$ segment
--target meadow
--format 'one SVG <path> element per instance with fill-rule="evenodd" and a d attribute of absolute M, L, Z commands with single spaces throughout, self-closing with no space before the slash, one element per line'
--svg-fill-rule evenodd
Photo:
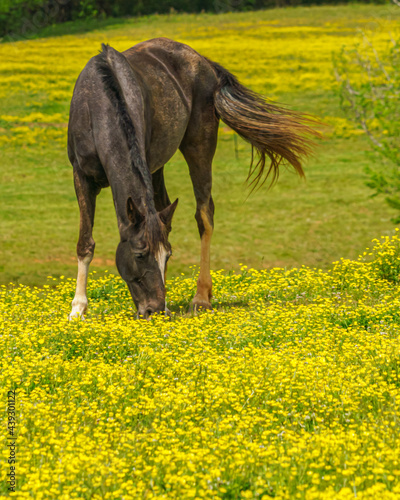
<path fill-rule="evenodd" d="M 313 114 L 326 123 L 324 139 L 319 143 L 314 156 L 305 165 L 307 180 L 303 181 L 283 169 L 278 184 L 270 191 L 263 189 L 249 197 L 245 181 L 250 161 L 250 147 L 239 141 L 236 152 L 234 135 L 222 125 L 214 167 L 215 233 L 212 244 L 212 265 L 214 269 L 238 270 L 240 261 L 256 268 L 308 265 L 327 269 L 338 257 L 355 258 L 376 236 L 392 234 L 393 226 L 391 219 L 397 214 L 379 198 L 371 198 L 371 190 L 365 186 L 364 168 L 375 163 L 378 159 L 364 155 L 369 146 L 367 139 L 341 114 L 332 65 L 332 52 L 359 39 L 359 29 L 363 29 L 382 45 L 388 38 L 388 32 L 398 30 L 399 9 L 394 6 L 350 5 L 343 7 L 296 8 L 242 14 L 153 16 L 141 19 L 106 21 L 104 25 L 93 23 L 89 32 L 79 25 L 55 27 L 32 40 L 0 44 L 0 144 L 1 150 L 0 181 L 0 283 L 44 284 L 48 275 L 73 277 L 76 272 L 75 246 L 78 234 L 79 214 L 72 181 L 72 169 L 66 156 L 66 131 L 70 98 L 77 76 L 88 60 L 99 51 L 101 42 L 108 42 L 117 49 L 123 50 L 144 39 L 165 36 L 187 43 L 203 54 L 227 67 L 251 88 L 295 109 Z M 166 168 L 167 186 L 171 199 L 180 198 L 171 236 L 174 254 L 169 267 L 170 276 L 191 275 L 190 266 L 199 263 L 199 238 L 194 218 L 195 206 L 187 166 L 178 152 Z M 116 272 L 114 260 L 118 237 L 115 215 L 109 189 L 99 196 L 94 235 L 97 245 L 92 269 Z"/>
<path fill-rule="evenodd" d="M 8 391 L 15 390 L 16 432 L 7 435 L 6 410 L 0 417 L 2 428 L 0 499 L 197 499 L 210 498 L 390 500 L 400 498 L 400 458 L 399 427 L 400 237 L 390 220 L 396 214 L 366 188 L 363 169 L 378 160 L 365 154 L 369 147 L 366 138 L 340 113 L 332 67 L 332 52 L 359 40 L 359 28 L 375 39 L 378 49 L 386 44 L 389 31 L 397 34 L 400 9 L 388 6 L 350 6 L 282 9 L 244 14 L 158 16 L 51 27 L 30 40 L 0 44 L 1 245 L 0 250 L 0 385 L 5 409 Z M 314 114 L 327 123 L 324 137 L 306 167 L 306 183 L 283 170 L 277 185 L 270 191 L 264 189 L 250 195 L 244 184 L 250 157 L 249 148 L 222 125 L 214 167 L 214 196 L 217 208 L 213 255 L 213 310 L 193 315 L 187 311 L 195 291 L 199 245 L 194 218 L 194 200 L 185 164 L 178 153 L 166 168 L 170 198 L 181 198 L 171 235 L 174 251 L 167 288 L 171 320 L 158 315 L 150 321 L 134 320 L 135 310 L 126 286 L 115 273 L 114 253 L 119 238 L 109 190 L 100 195 L 95 230 L 97 248 L 88 287 L 89 309 L 85 320 L 67 321 L 75 285 L 75 244 L 78 228 L 78 210 L 65 149 L 68 104 L 77 74 L 104 41 L 121 50 L 154 36 L 167 36 L 184 42 L 230 69 L 248 86 L 294 108 Z M 7 490 L 11 439 L 16 441 L 16 492 Z"/>
<path fill-rule="evenodd" d="M 249 269 L 243 265 L 239 273 L 214 272 L 214 312 L 205 312 L 194 317 L 184 314 L 195 289 L 195 279 L 179 277 L 169 282 L 169 303 L 174 318 L 155 317 L 152 321 L 133 320 L 132 303 L 124 283 L 115 276 L 92 277 L 89 287 L 90 311 L 85 321 L 68 322 L 67 316 L 74 289 L 73 279 L 51 281 L 42 288 L 22 286 L 0 288 L 2 388 L 16 388 L 16 463 L 17 491 L 7 495 L 5 478 L 9 448 L 1 447 L 2 477 L 0 499 L 135 499 L 144 498 L 197 499 L 209 498 L 308 499 L 399 499 L 400 479 L 398 400 L 400 396 L 399 373 L 400 294 L 400 237 L 379 239 L 356 260 L 338 260 L 329 272 L 309 268 L 261 270 Z"/>

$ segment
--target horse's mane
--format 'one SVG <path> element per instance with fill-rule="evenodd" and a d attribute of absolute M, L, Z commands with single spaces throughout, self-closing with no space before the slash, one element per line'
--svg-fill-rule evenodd
<path fill-rule="evenodd" d="M 146 217 L 144 222 L 145 226 L 145 232 L 146 240 L 149 245 L 150 252 L 154 254 L 159 250 L 160 245 L 167 247 L 169 246 L 168 239 L 168 233 L 166 227 L 162 223 L 160 219 L 156 213 L 149 213 Z"/>
<path fill-rule="evenodd" d="M 117 111 L 117 116 L 128 145 L 133 169 L 140 174 L 146 189 L 152 191 L 152 185 L 151 176 L 146 164 L 141 155 L 138 142 L 138 138 L 135 126 L 130 114 L 127 103 L 125 99 L 123 84 L 127 83 L 119 79 L 118 70 L 127 70 L 127 65 L 132 81 L 132 85 L 138 86 L 133 73 L 125 57 L 110 47 L 102 44 L 103 51 L 96 57 L 96 67 L 102 79 L 104 86 L 104 91 L 111 101 Z M 115 67 L 117 62 L 120 66 L 125 65 L 122 67 Z M 123 61 L 122 65 L 121 65 L 120 57 Z"/>
<path fill-rule="evenodd" d="M 128 76 L 134 86 L 138 88 L 134 74 L 125 57 L 110 46 L 102 44 L 102 52 L 96 56 L 96 67 L 101 77 L 104 87 L 104 91 L 116 109 L 118 120 L 128 145 L 132 169 L 140 180 L 145 194 L 147 210 L 143 221 L 146 238 L 153 253 L 157 251 L 160 244 L 167 245 L 167 230 L 162 224 L 158 216 L 154 207 L 154 194 L 151 175 L 146 163 L 141 155 L 138 140 L 137 132 L 133 121 L 129 112 L 129 108 L 124 95 L 124 86 L 125 81 L 119 78 L 118 71 L 125 71 L 125 77 Z"/>

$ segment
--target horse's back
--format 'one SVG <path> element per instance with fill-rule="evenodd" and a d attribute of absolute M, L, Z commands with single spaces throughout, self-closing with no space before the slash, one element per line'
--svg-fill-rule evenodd
<path fill-rule="evenodd" d="M 188 45 L 165 38 L 156 38 L 139 43 L 124 52 L 123 53 L 135 71 L 139 72 L 150 89 L 156 88 L 151 84 L 156 83 L 158 88 L 160 85 L 179 84 L 182 90 L 189 95 L 195 90 L 194 86 L 203 84 L 212 93 L 217 80 L 215 74 L 207 60 L 192 48 Z"/>
<path fill-rule="evenodd" d="M 123 53 L 132 67 L 140 76 L 148 94 L 148 102 L 151 113 L 151 129 L 150 142 L 147 146 L 149 166 L 152 172 L 164 165 L 172 156 L 179 147 L 185 135 L 190 120 L 199 116 L 198 110 L 202 109 L 212 101 L 214 91 L 217 85 L 217 77 L 207 60 L 190 47 L 184 44 L 165 38 L 158 38 L 137 44 Z"/>
<path fill-rule="evenodd" d="M 137 44 L 123 53 L 137 78 L 137 86 L 136 91 L 141 93 L 145 104 L 144 123 L 135 122 L 135 126 L 144 131 L 147 167 L 153 172 L 167 163 L 180 146 L 190 122 L 197 119 L 200 115 L 199 111 L 212 101 L 214 91 L 217 85 L 217 77 L 207 60 L 187 45 L 164 38 L 158 38 Z M 98 162 L 98 148 L 108 142 L 96 136 L 103 136 L 106 130 L 111 128 L 110 118 L 116 114 L 104 89 L 104 83 L 97 64 L 99 55 L 90 59 L 78 78 L 71 103 L 68 146 L 71 162 L 77 162 L 76 157 L 84 157 L 90 160 L 85 163 L 94 165 L 88 175 L 104 178 L 104 173 Z"/>

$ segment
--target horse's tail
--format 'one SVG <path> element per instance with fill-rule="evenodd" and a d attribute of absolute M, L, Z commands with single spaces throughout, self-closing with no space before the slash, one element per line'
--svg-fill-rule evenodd
<path fill-rule="evenodd" d="M 271 174 L 271 185 L 278 179 L 280 162 L 291 165 L 300 176 L 304 176 L 300 159 L 309 155 L 314 144 L 312 138 L 321 136 L 312 126 L 319 123 L 306 115 L 266 101 L 263 97 L 240 84 L 237 78 L 217 63 L 209 61 L 218 75 L 219 83 L 214 95 L 214 103 L 216 111 L 220 118 L 243 138 L 252 145 L 252 159 L 247 180 L 254 176 L 251 182 L 255 188 L 263 178 L 262 185 Z M 258 161 L 254 166 L 254 148 L 258 153 L 259 157 Z M 270 161 L 270 166 L 266 166 L 266 156 Z"/>

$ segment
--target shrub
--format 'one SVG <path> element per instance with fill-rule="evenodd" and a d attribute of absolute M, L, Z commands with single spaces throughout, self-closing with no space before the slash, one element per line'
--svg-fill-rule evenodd
<path fill-rule="evenodd" d="M 375 191 L 375 195 L 383 193 L 388 204 L 400 212 L 400 150 L 399 146 L 400 134 L 400 49 L 399 40 L 389 39 L 384 47 L 377 48 L 365 35 L 363 42 L 352 48 L 343 48 L 339 54 L 334 57 L 334 64 L 336 77 L 340 85 L 339 93 L 342 107 L 346 114 L 368 137 L 374 150 L 382 160 L 375 169 L 368 169 L 369 180 L 366 184 Z M 400 215 L 392 221 L 400 223 Z"/>

